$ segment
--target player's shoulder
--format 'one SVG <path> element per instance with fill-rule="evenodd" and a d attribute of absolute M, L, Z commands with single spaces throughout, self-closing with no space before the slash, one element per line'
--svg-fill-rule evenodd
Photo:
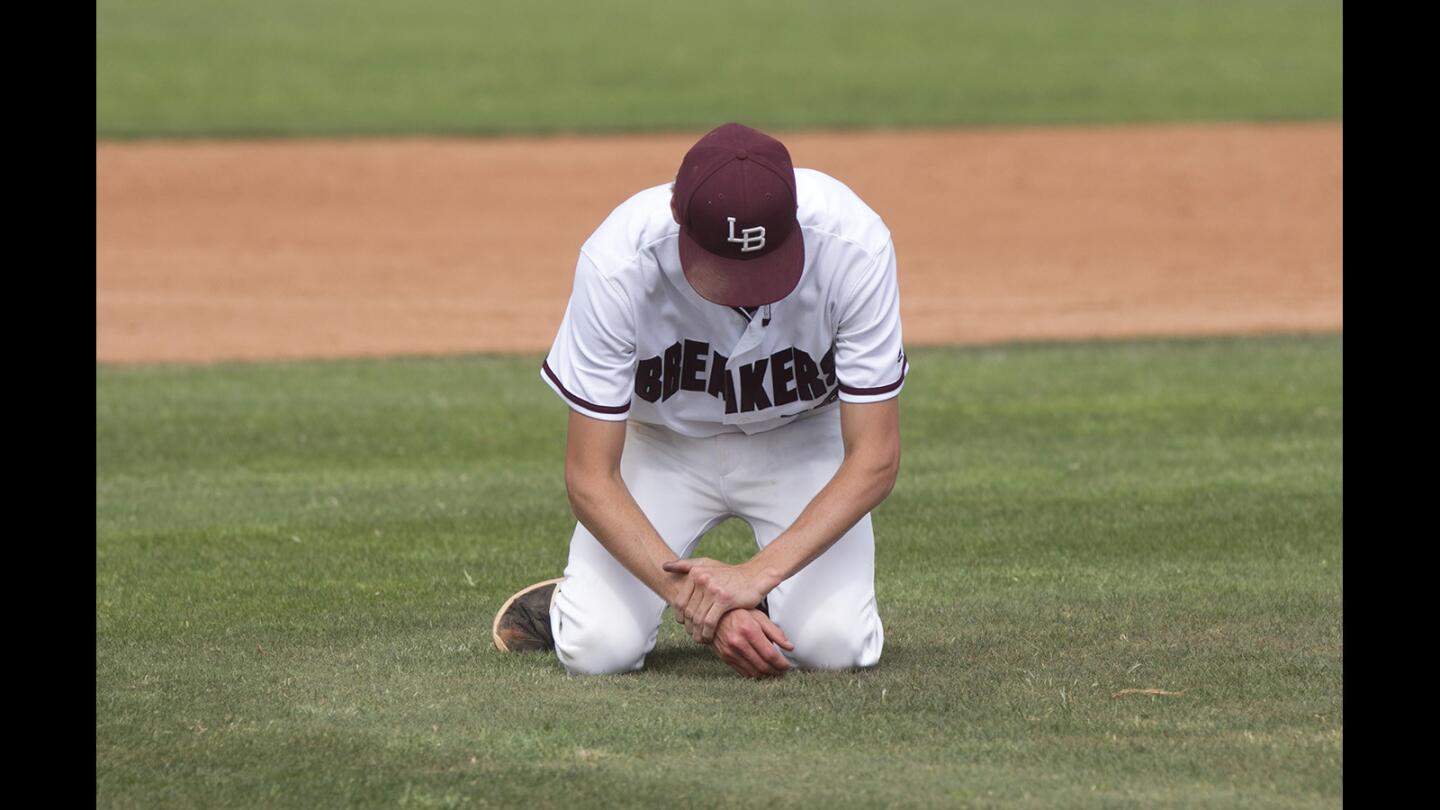
<path fill-rule="evenodd" d="M 679 226 L 674 222 L 670 209 L 670 184 L 666 183 L 645 189 L 633 195 L 614 208 L 582 245 L 582 252 L 606 276 L 622 272 L 629 266 L 634 264 L 641 253 L 652 249 L 658 244 L 678 236 Z"/>
<path fill-rule="evenodd" d="M 890 233 L 882 218 L 855 191 L 838 179 L 818 170 L 803 168 L 795 168 L 798 210 L 797 214 L 801 227 L 823 238 L 835 238 L 854 243 L 869 252 L 879 251 L 890 239 Z"/>

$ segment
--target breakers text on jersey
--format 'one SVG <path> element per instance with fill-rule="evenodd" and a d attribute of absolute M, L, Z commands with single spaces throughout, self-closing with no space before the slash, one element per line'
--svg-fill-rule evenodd
<path fill-rule="evenodd" d="M 729 358 L 711 349 L 709 342 L 685 339 L 668 346 L 663 354 L 637 361 L 634 392 L 646 402 L 667 401 L 679 391 L 703 392 L 724 401 L 726 414 L 757 411 L 801 401 L 818 401 L 817 408 L 839 398 L 833 347 L 817 362 L 809 353 L 796 347 L 781 349 L 764 358 L 731 369 L 727 367 Z M 770 383 L 768 392 L 765 385 L 767 377 Z"/>

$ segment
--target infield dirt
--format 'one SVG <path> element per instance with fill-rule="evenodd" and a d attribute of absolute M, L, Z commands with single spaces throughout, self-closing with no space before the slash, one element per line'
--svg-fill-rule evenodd
<path fill-rule="evenodd" d="M 579 245 L 617 203 L 644 187 L 667 182 L 697 133 L 644 136 L 405 140 L 104 142 L 96 145 L 96 359 L 101 362 L 199 361 L 545 350 L 563 313 Z M 1217 125 L 781 134 L 798 166 L 820 169 L 846 182 L 885 218 L 896 240 L 906 345 L 1055 339 L 1341 330 L 1342 326 L 1342 124 Z"/>

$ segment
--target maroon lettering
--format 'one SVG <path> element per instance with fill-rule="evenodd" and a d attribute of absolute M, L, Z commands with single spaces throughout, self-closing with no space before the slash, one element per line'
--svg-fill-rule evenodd
<path fill-rule="evenodd" d="M 820 370 L 811 356 L 801 349 L 795 348 L 793 352 L 798 396 L 803 400 L 811 401 L 825 396 L 827 389 L 822 380 Z"/>
<path fill-rule="evenodd" d="M 788 405 L 801 400 L 818 402 L 816 408 L 835 402 L 838 393 L 835 366 L 835 348 L 833 344 L 819 362 L 801 348 L 788 347 L 750 364 L 741 365 L 732 373 L 728 357 L 712 349 L 706 341 L 682 339 L 668 346 L 662 354 L 639 360 L 635 372 L 635 394 L 642 400 L 653 403 L 667 400 L 681 391 L 705 393 L 724 402 L 725 413 L 750 412 Z"/>
<path fill-rule="evenodd" d="M 678 341 L 666 349 L 664 353 L 664 372 L 662 400 L 667 401 L 679 390 L 682 365 L 682 343 Z"/>
<path fill-rule="evenodd" d="M 740 385 L 740 412 L 747 412 L 769 408 L 772 404 L 764 388 L 765 374 L 769 359 L 763 358 L 751 364 L 746 364 L 739 367 Z"/>
<path fill-rule="evenodd" d="M 705 381 L 700 376 L 705 370 L 706 355 L 710 352 L 709 344 L 704 342 L 688 340 L 684 340 L 682 372 L 680 386 L 682 390 L 691 391 L 706 391 Z"/>
<path fill-rule="evenodd" d="M 776 352 L 770 356 L 771 380 L 771 387 L 774 398 L 774 405 L 781 406 L 796 402 L 799 398 L 799 394 L 795 388 L 790 387 L 790 383 L 795 379 L 795 370 L 792 366 L 793 360 L 793 348 L 788 348 Z"/>
<path fill-rule="evenodd" d="M 718 352 L 713 352 L 707 393 L 724 401 L 726 414 L 737 413 L 738 407 L 733 380 L 727 369 L 728 358 Z"/>
<path fill-rule="evenodd" d="M 656 402 L 660 398 L 662 391 L 662 364 L 661 357 L 657 356 L 638 361 L 635 382 L 635 394 L 647 402 Z"/>

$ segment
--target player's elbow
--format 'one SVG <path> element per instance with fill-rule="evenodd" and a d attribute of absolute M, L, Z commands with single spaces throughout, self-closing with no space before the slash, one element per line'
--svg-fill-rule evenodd
<path fill-rule="evenodd" d="M 883 448 L 878 448 L 867 456 L 865 467 L 873 504 L 877 505 L 889 496 L 897 482 L 900 465 L 900 450 L 898 442 Z"/>
<path fill-rule="evenodd" d="M 897 480 L 900 467 L 900 449 L 898 443 L 883 458 L 882 463 L 877 475 L 877 482 L 880 487 L 879 501 L 885 500 L 893 490 Z"/>
<path fill-rule="evenodd" d="M 565 479 L 567 494 L 573 513 L 583 523 L 588 515 L 592 514 L 602 504 L 610 500 L 607 488 L 610 484 L 609 477 L 604 472 L 592 470 L 582 465 L 567 463 L 565 470 Z"/>
<path fill-rule="evenodd" d="M 567 464 L 565 471 L 565 481 L 568 499 L 573 511 L 577 517 L 581 515 L 595 499 L 593 481 L 593 477 L 578 469 L 573 465 Z"/>

